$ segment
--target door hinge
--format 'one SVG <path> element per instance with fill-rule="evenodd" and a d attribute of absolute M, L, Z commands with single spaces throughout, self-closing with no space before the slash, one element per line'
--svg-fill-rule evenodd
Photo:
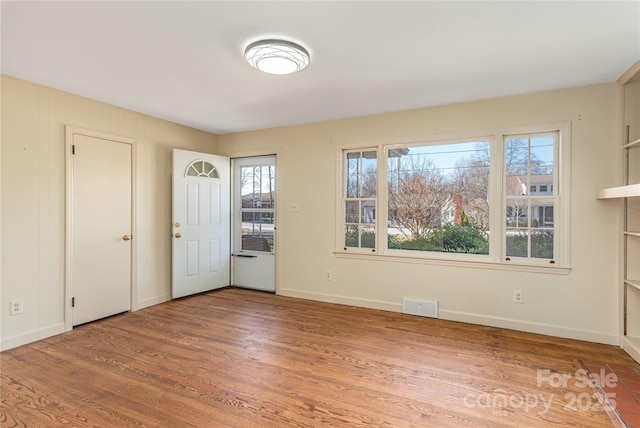
<path fill-rule="evenodd" d="M 72 155 L 75 154 L 75 145 L 72 145 Z"/>
<path fill-rule="evenodd" d="M 72 307 L 75 307 L 75 297 L 72 297 L 71 304 Z"/>

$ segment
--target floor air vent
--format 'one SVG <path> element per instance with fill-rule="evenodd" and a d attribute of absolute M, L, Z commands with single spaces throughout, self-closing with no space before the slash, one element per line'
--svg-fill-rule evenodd
<path fill-rule="evenodd" d="M 406 296 L 403 300 L 403 313 L 408 314 L 428 317 L 437 318 L 438 316 L 438 301 L 433 301 L 421 300 L 406 298 Z"/>

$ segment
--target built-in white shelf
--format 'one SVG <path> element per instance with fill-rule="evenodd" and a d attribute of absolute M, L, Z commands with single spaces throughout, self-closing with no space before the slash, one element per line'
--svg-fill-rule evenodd
<path fill-rule="evenodd" d="M 640 197 L 640 184 L 632 184 L 629 185 L 613 187 L 597 190 L 596 197 L 598 199 L 610 199 L 630 197 Z"/>
<path fill-rule="evenodd" d="M 619 89 L 621 134 L 620 149 L 622 172 L 622 181 L 625 185 L 597 190 L 596 199 L 613 199 L 624 200 L 624 204 L 619 204 L 623 215 L 619 224 L 621 237 L 619 241 L 620 255 L 621 297 L 620 301 L 621 305 L 619 325 L 621 330 L 621 346 L 635 361 L 640 362 L 640 269 L 638 258 L 640 251 L 640 225 L 638 217 L 640 190 L 640 61 L 638 61 L 618 79 Z"/>
<path fill-rule="evenodd" d="M 631 142 L 627 143 L 622 147 L 625 148 L 629 148 L 636 147 L 634 146 L 640 147 L 640 139 L 638 139 Z"/>
<path fill-rule="evenodd" d="M 628 280 L 624 280 L 625 284 L 626 284 L 640 291 L 640 281 L 636 280 L 632 280 L 626 279 Z"/>

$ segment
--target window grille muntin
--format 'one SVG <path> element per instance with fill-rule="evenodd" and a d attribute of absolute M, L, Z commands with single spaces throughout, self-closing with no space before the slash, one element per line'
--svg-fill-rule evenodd
<path fill-rule="evenodd" d="M 200 177 L 216 179 L 220 178 L 217 170 L 214 165 L 207 161 L 203 160 L 194 161 L 186 168 L 185 177 Z"/>

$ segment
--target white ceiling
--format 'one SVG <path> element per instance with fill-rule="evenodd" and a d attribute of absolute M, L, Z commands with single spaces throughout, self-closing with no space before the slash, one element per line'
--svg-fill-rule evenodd
<path fill-rule="evenodd" d="M 147 1 L 101 2 L 77 1 L 61 2 L 1 1 L 1 67 L 2 73 L 218 134 L 321 121 L 598 83 L 614 81 L 640 57 L 640 3 L 636 1 L 557 2 L 553 1 L 350 1 L 226 1 Z M 303 45 L 311 52 L 311 66 L 304 71 L 290 76 L 264 75 L 243 62 L 243 49 L 247 44 L 261 38 L 283 37 Z"/>

